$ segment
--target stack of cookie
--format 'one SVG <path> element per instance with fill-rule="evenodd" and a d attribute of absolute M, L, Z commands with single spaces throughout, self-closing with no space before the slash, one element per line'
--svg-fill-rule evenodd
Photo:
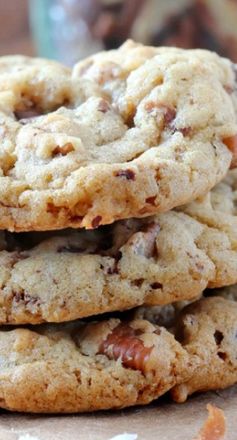
<path fill-rule="evenodd" d="M 235 67 L 227 60 L 207 51 L 146 47 L 129 42 L 118 50 L 98 54 L 76 65 L 72 71 L 54 62 L 15 56 L 1 58 L 0 63 L 0 136 L 1 148 L 0 223 L 1 231 L 0 388 L 0 406 L 11 410 L 35 412 L 76 412 L 115 408 L 147 403 L 169 391 L 176 401 L 183 401 L 193 392 L 229 386 L 237 381 L 237 288 L 222 288 L 237 283 L 237 211 L 236 84 Z"/>

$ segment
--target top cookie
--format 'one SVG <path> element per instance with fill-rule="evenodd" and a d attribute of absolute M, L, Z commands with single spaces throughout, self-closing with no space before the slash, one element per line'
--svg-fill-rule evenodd
<path fill-rule="evenodd" d="M 190 201 L 205 193 L 224 177 L 230 165 L 237 131 L 235 108 L 235 72 L 232 64 L 227 60 L 207 51 L 146 47 L 129 42 L 116 51 L 99 54 L 77 65 L 72 72 L 56 62 L 20 57 L 4 57 L 0 59 L 0 141 L 1 145 L 0 162 L 0 228 L 18 231 L 58 229 L 68 227 L 79 227 L 94 228 L 123 218 L 147 216 L 153 213 L 165 211 Z"/>

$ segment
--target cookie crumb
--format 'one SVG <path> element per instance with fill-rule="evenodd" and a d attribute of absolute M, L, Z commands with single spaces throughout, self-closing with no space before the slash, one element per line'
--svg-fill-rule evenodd
<path fill-rule="evenodd" d="M 226 423 L 224 413 L 221 409 L 217 407 L 207 403 L 208 417 L 200 431 L 198 437 L 196 437 L 192 440 L 219 440 L 223 439 L 226 431 Z"/>

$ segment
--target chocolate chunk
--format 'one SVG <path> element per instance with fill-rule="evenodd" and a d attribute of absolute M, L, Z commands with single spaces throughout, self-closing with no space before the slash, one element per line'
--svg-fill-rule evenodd
<path fill-rule="evenodd" d="M 147 204 L 149 204 L 155 206 L 156 196 L 153 196 L 146 198 L 146 200 L 145 200 Z"/>
<path fill-rule="evenodd" d="M 141 287 L 144 281 L 144 278 L 138 278 L 140 279 L 136 279 L 132 281 L 132 285 L 136 286 L 137 287 Z"/>
<path fill-rule="evenodd" d="M 227 357 L 227 354 L 224 352 L 218 351 L 217 353 L 218 357 L 224 361 L 226 361 Z"/>
<path fill-rule="evenodd" d="M 81 220 L 84 218 L 81 216 L 76 215 L 71 217 L 70 218 L 70 222 L 74 223 L 78 223 L 82 221 Z"/>
<path fill-rule="evenodd" d="M 158 289 L 162 289 L 163 287 L 163 285 L 162 284 L 158 282 L 155 282 L 151 284 L 150 287 L 155 290 Z"/>
<path fill-rule="evenodd" d="M 98 228 L 102 219 L 102 216 L 99 215 L 95 217 L 92 221 L 91 225 L 93 229 L 94 229 Z"/>
<path fill-rule="evenodd" d="M 108 268 L 107 273 L 108 275 L 112 275 L 117 272 L 116 271 L 114 268 L 114 267 L 109 267 L 111 268 Z"/>
<path fill-rule="evenodd" d="M 134 171 L 130 169 L 128 169 L 119 171 L 114 175 L 117 177 L 125 177 L 127 181 L 128 180 L 133 180 L 134 182 L 135 178 L 135 175 Z"/>
<path fill-rule="evenodd" d="M 166 125 L 168 125 L 175 119 L 176 115 L 176 110 L 172 108 L 167 107 L 165 108 L 164 117 L 164 121 Z"/>
<path fill-rule="evenodd" d="M 183 128 L 178 128 L 174 130 L 180 132 L 183 134 L 184 138 L 185 137 L 191 134 L 192 130 L 192 128 L 190 127 L 181 127 Z"/>
<path fill-rule="evenodd" d="M 19 291 L 21 292 L 13 292 L 13 297 L 15 302 L 18 303 L 23 302 L 26 306 L 30 304 L 31 305 L 39 304 L 40 300 L 38 297 L 36 297 L 32 296 L 27 293 L 23 291 Z"/>
<path fill-rule="evenodd" d="M 110 267 L 107 272 L 107 273 L 111 275 L 116 274 L 120 273 L 119 272 L 118 267 L 118 262 L 121 260 L 122 256 L 122 252 L 120 251 L 118 251 L 114 258 L 114 263 L 113 267 Z"/>
<path fill-rule="evenodd" d="M 223 340 L 224 338 L 224 336 L 222 332 L 218 330 L 216 330 L 214 334 L 214 336 L 216 344 L 217 345 L 219 346 Z"/>

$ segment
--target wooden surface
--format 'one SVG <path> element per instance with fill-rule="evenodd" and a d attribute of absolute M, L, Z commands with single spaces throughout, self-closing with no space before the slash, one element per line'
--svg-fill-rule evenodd
<path fill-rule="evenodd" d="M 115 412 L 102 412 L 98 413 L 67 416 L 45 416 L 10 414 L 1 414 L 0 421 L 0 440 L 116 440 L 194 440 L 207 417 L 206 404 L 211 403 L 223 409 L 226 417 L 227 427 L 227 432 L 223 440 L 237 440 L 237 386 L 224 391 L 205 393 L 191 398 L 184 404 L 176 404 L 166 400 L 161 400 L 147 407 L 133 408 Z M 125 437 L 125 433 L 131 434 Z"/>
<path fill-rule="evenodd" d="M 29 55 L 34 55 L 34 49 L 30 34 L 29 24 L 28 17 L 28 0 L 0 0 L 0 55 L 13 54 L 19 53 Z"/>

